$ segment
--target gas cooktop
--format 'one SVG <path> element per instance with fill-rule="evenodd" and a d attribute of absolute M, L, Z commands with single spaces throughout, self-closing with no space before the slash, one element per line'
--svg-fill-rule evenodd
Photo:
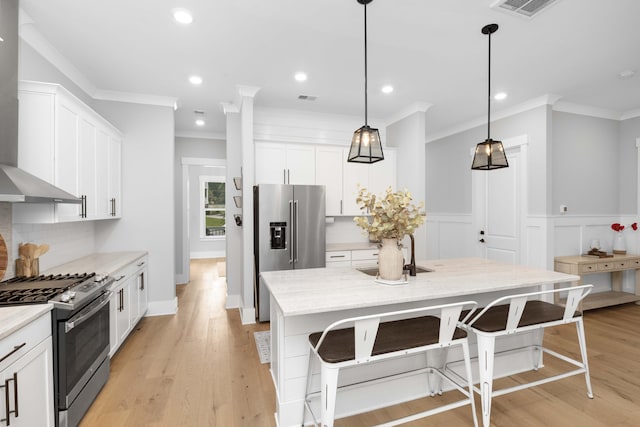
<path fill-rule="evenodd" d="M 16 277 L 0 282 L 0 306 L 46 303 L 50 301 L 55 302 L 67 303 L 71 300 L 79 293 L 89 293 L 103 281 L 105 277 L 90 273 L 75 274 L 43 275 L 33 277 Z"/>

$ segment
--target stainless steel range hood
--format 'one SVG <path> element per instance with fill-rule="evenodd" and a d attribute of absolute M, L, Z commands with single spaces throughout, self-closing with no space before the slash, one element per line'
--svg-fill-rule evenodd
<path fill-rule="evenodd" d="M 43 180 L 17 168 L 18 162 L 18 54 L 19 38 L 18 34 L 19 0 L 0 0 L 0 202 L 60 203 L 81 203 L 81 199 Z"/>

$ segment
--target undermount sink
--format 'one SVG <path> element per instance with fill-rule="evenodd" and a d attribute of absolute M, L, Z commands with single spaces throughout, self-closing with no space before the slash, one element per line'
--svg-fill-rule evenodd
<path fill-rule="evenodd" d="M 370 267 L 368 268 L 357 268 L 357 270 L 368 275 L 373 276 L 377 276 L 378 272 L 378 268 L 376 267 Z M 422 273 L 426 273 L 434 271 L 434 270 L 416 266 L 416 273 L 418 274 Z"/>

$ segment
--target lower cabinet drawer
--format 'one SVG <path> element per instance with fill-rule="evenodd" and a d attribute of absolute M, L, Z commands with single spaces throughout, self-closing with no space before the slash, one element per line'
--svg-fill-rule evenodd
<path fill-rule="evenodd" d="M 352 253 L 352 258 L 351 258 L 353 261 L 358 260 L 372 260 L 377 261 L 379 251 L 378 247 L 373 249 L 359 250 L 353 250 Z"/>
<path fill-rule="evenodd" d="M 348 263 L 351 259 L 351 251 L 334 251 L 330 252 L 326 252 L 326 263 L 328 264 L 331 262 L 344 261 L 348 261 Z"/>

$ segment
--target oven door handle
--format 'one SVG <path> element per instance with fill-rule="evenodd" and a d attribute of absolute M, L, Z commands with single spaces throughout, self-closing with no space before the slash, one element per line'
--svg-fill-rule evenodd
<path fill-rule="evenodd" d="M 89 305 L 74 316 L 65 323 L 65 333 L 67 333 L 84 322 L 93 315 L 110 302 L 110 299 L 113 293 L 111 291 L 107 291 L 94 302 Z"/>

